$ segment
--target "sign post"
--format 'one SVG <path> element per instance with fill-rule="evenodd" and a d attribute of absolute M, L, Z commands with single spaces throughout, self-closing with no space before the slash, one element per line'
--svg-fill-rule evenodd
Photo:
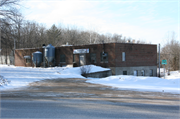
<path fill-rule="evenodd" d="M 165 78 L 165 65 L 167 64 L 167 60 L 164 59 L 163 58 L 162 63 L 164 66 L 164 80 Z"/>

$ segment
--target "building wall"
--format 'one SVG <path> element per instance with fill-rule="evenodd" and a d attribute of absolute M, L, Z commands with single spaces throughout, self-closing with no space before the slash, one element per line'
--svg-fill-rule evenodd
<path fill-rule="evenodd" d="M 66 47 L 57 47 L 55 48 L 55 52 L 56 66 L 63 65 L 72 64 L 73 62 L 73 48 L 68 46 Z M 62 62 L 64 63 L 60 62 L 60 55 L 63 54 L 65 55 L 66 62 Z"/>
<path fill-rule="evenodd" d="M 30 63 L 26 63 L 26 58 L 25 60 L 24 56 L 28 56 L 26 55 L 31 56 L 31 60 L 32 58 L 32 53 L 38 51 L 42 52 L 43 54 L 43 49 L 41 48 L 36 48 L 34 49 L 16 49 L 15 52 L 15 66 L 19 66 L 32 67 L 34 66 L 32 61 L 32 59 Z"/>
<path fill-rule="evenodd" d="M 120 44 L 116 44 L 115 50 L 116 58 L 116 67 L 124 67 L 141 66 L 156 66 L 157 64 L 157 45 L 141 44 L 133 44 L 124 43 Z M 125 61 L 122 61 L 122 52 L 125 52 Z"/>
<path fill-rule="evenodd" d="M 87 77 L 100 78 L 102 78 L 107 77 L 112 75 L 112 74 L 111 70 L 107 70 L 109 71 L 104 71 L 91 73 L 87 74 Z"/>
<path fill-rule="evenodd" d="M 101 44 L 88 45 L 80 46 L 72 46 L 60 47 L 56 47 L 56 55 L 55 53 L 56 59 L 56 64 L 57 66 L 61 64 L 63 65 L 72 64 L 73 64 L 73 49 L 89 49 L 89 53 L 87 53 L 85 54 L 86 60 L 86 64 L 91 64 L 90 59 L 90 53 L 95 53 L 96 55 L 96 63 L 93 64 L 96 65 L 104 67 L 110 67 L 115 66 L 115 52 L 114 54 L 115 48 L 115 44 L 113 43 L 109 44 L 103 44 L 105 45 Z M 106 51 L 108 54 L 108 62 L 101 62 L 101 53 L 103 52 L 103 48 L 105 53 Z M 66 56 L 66 62 L 62 63 L 61 61 L 60 63 L 60 55 L 63 54 Z M 75 61 L 79 67 L 80 64 L 79 63 L 79 55 L 81 54 L 75 54 Z"/>
<path fill-rule="evenodd" d="M 140 44 L 120 43 L 107 43 L 105 44 L 95 44 L 89 45 L 73 46 L 69 46 L 55 47 L 55 60 L 56 66 L 71 65 L 73 64 L 73 50 L 76 49 L 89 49 L 89 53 L 85 53 L 86 65 L 91 64 L 90 59 L 90 53 L 95 53 L 96 55 L 96 63 L 94 63 L 94 65 L 111 68 L 113 76 L 114 75 L 122 75 L 122 70 L 128 70 L 127 74 L 129 75 L 133 75 L 133 70 L 138 70 L 139 75 L 141 70 L 145 70 L 145 75 L 149 76 L 148 75 L 150 69 L 153 69 L 153 76 L 156 76 L 157 64 L 157 45 L 144 44 Z M 33 66 L 33 63 L 26 63 L 24 57 L 24 56 L 28 55 L 32 57 L 32 53 L 38 51 L 42 52 L 44 50 L 41 48 L 38 48 L 34 49 L 20 49 L 15 51 L 15 66 Z M 108 53 L 108 61 L 104 62 L 101 61 L 101 54 L 103 51 Z M 76 62 L 78 66 L 80 66 L 79 61 L 79 55 L 81 54 L 74 54 L 75 62 Z M 64 53 L 66 61 L 64 62 L 60 62 L 60 55 Z M 122 52 L 125 52 L 125 61 L 122 61 Z"/>
<path fill-rule="evenodd" d="M 127 75 L 134 75 L 134 72 L 135 70 L 138 71 L 138 76 L 142 76 L 141 73 L 142 70 L 146 71 L 145 72 L 145 76 L 150 76 L 150 70 L 153 70 L 153 76 L 157 76 L 157 66 L 137 66 L 135 67 L 115 67 L 115 71 L 116 75 L 123 75 L 123 71 L 127 71 Z"/>

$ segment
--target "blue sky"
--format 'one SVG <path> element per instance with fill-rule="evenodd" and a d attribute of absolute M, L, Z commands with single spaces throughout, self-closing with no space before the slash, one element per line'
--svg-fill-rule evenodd
<path fill-rule="evenodd" d="M 130 37 L 136 40 L 143 40 L 147 42 L 147 43 L 151 42 L 152 44 L 163 43 L 168 39 L 167 37 L 173 30 L 176 34 L 176 40 L 179 40 L 179 8 L 180 0 L 120 0 L 111 0 L 113 1 L 107 0 L 27 0 L 20 3 L 25 7 L 21 8 L 21 9 L 24 16 L 26 20 L 32 20 L 41 23 L 45 24 L 47 28 L 51 27 L 54 23 L 58 26 L 63 25 L 64 27 L 68 26 L 77 26 L 77 28 L 87 29 L 96 31 L 103 34 L 112 33 L 110 34 L 116 33 L 124 35 L 122 36 Z"/>

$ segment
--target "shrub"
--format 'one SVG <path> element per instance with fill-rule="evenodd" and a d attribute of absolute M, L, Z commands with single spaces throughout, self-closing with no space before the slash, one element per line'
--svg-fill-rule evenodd
<path fill-rule="evenodd" d="M 2 76 L 0 74 L 0 86 L 2 86 L 6 85 L 10 83 L 10 81 L 9 81 Z"/>
<path fill-rule="evenodd" d="M 84 65 L 80 67 L 81 73 L 81 75 L 87 78 L 88 75 L 91 69 L 91 65 Z"/>

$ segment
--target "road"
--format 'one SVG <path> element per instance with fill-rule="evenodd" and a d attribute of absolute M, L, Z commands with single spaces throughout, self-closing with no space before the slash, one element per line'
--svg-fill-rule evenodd
<path fill-rule="evenodd" d="M 1 118 L 50 118 L 81 119 L 89 119 L 89 118 L 93 119 L 100 118 L 104 119 L 109 118 L 135 118 L 140 119 L 140 118 L 144 119 L 148 118 L 161 119 L 178 119 L 180 118 L 179 111 L 179 106 L 173 105 L 164 105 L 152 104 L 132 103 L 116 102 L 91 100 L 73 99 L 69 99 L 47 100 L 37 99 L 29 100 L 25 100 L 5 99 L 1 99 Z"/>
<path fill-rule="evenodd" d="M 174 94 L 158 92 L 143 92 L 117 89 L 103 85 L 87 83 L 85 79 L 52 79 L 50 80 L 45 80 L 31 83 L 28 87 L 4 91 L 1 91 L 1 118 L 49 118 L 82 119 L 94 119 L 99 118 L 103 119 L 122 118 L 131 118 L 144 119 L 148 118 L 161 119 L 180 119 L 179 104 L 179 94 Z"/>

